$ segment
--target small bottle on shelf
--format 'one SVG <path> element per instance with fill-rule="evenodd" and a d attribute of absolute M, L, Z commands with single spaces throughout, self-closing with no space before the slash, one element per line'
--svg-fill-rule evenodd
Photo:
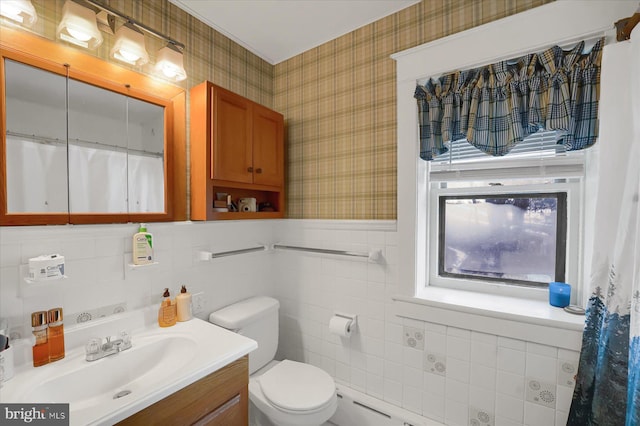
<path fill-rule="evenodd" d="M 51 362 L 56 361 L 65 357 L 64 331 L 63 322 L 63 312 L 62 308 L 55 308 L 48 311 L 48 333 L 49 355 L 49 361 Z"/>
<path fill-rule="evenodd" d="M 49 363 L 49 346 L 47 336 L 47 311 L 40 311 L 32 313 L 31 318 L 33 330 L 33 334 L 35 338 L 35 343 L 32 349 L 33 359 L 33 366 L 38 367 Z"/>

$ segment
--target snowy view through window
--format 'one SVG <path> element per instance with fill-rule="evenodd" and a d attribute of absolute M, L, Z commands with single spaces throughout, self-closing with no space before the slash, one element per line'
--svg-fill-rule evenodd
<path fill-rule="evenodd" d="M 564 248 L 566 221 L 566 194 L 562 193 L 528 195 L 516 194 L 502 195 L 446 196 L 440 197 L 440 248 L 439 273 L 443 276 L 459 276 L 533 285 L 545 285 L 553 281 L 564 279 Z M 556 253 L 556 249 L 560 250 L 560 257 Z"/>

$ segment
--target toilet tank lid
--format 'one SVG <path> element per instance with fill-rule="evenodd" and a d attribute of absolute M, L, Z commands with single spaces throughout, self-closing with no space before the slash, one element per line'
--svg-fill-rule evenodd
<path fill-rule="evenodd" d="M 210 314 L 209 319 L 210 322 L 225 328 L 232 330 L 243 328 L 249 323 L 254 321 L 278 309 L 280 304 L 276 299 L 265 296 L 259 296 L 243 300 L 223 308 Z"/>

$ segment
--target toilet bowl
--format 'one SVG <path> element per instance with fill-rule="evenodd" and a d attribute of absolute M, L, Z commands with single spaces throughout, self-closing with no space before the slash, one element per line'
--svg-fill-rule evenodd
<path fill-rule="evenodd" d="M 332 378 L 324 371 L 308 364 L 287 360 L 279 362 L 275 361 L 270 364 L 268 370 L 255 373 L 250 377 L 249 388 L 250 402 L 274 424 L 280 426 L 315 426 L 323 424 L 334 414 L 337 408 L 337 401 L 335 384 Z"/>
<path fill-rule="evenodd" d="M 209 320 L 213 323 L 258 341 L 258 349 L 249 354 L 249 397 L 251 404 L 260 413 L 251 413 L 252 425 L 266 426 L 270 423 L 279 426 L 320 426 L 335 413 L 337 406 L 336 386 L 332 377 L 322 369 L 305 363 L 289 360 L 278 361 L 274 360 L 278 342 L 278 315 L 279 301 L 269 297 L 253 297 L 226 307 L 210 314 Z"/>

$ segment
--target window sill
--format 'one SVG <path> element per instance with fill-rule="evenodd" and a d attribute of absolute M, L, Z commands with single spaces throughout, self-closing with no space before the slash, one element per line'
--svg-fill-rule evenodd
<path fill-rule="evenodd" d="M 567 313 L 563 309 L 550 306 L 546 301 L 532 300 L 429 286 L 414 297 L 399 295 L 393 297 L 396 313 L 399 316 L 487 333 L 575 350 L 580 350 L 582 333 L 585 321 L 584 315 L 575 315 Z"/>

